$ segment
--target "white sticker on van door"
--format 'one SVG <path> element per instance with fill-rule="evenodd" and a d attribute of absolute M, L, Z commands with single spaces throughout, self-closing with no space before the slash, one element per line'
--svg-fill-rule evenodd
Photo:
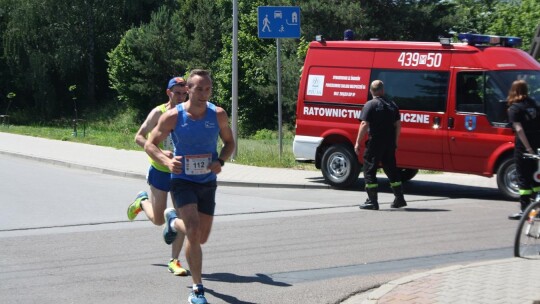
<path fill-rule="evenodd" d="M 323 96 L 324 80 L 325 76 L 323 75 L 309 75 L 308 79 L 307 90 L 306 95 L 317 96 Z"/>

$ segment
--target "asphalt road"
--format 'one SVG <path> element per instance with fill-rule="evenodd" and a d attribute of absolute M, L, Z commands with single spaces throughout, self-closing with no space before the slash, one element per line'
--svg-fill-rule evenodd
<path fill-rule="evenodd" d="M 339 303 L 353 294 L 364 291 L 401 276 L 455 263 L 495 258 L 510 257 L 516 222 L 506 220 L 506 216 L 517 208 L 516 204 L 502 199 L 495 188 L 448 184 L 436 177 L 437 182 L 419 181 L 408 184 L 405 191 L 409 206 L 404 210 L 389 210 L 392 195 L 387 191 L 380 194 L 382 211 L 361 211 L 356 206 L 364 196 L 361 192 L 324 189 L 268 189 L 262 188 L 218 187 L 217 212 L 211 238 L 204 248 L 203 276 L 209 303 Z M 142 215 L 134 222 L 127 222 L 125 209 L 138 191 L 146 187 L 144 180 L 115 177 L 0 155 L 0 271 L 0 297 L 2 303 L 186 303 L 191 281 L 189 277 L 174 277 L 165 270 L 170 250 L 161 237 L 161 228 L 154 226 Z"/>

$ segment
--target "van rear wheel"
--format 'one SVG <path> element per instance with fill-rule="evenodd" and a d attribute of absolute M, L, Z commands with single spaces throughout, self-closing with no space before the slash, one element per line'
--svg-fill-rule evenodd
<path fill-rule="evenodd" d="M 517 174 L 515 164 L 513 158 L 509 157 L 504 160 L 499 167 L 497 171 L 497 185 L 502 194 L 508 199 L 515 200 L 519 198 L 519 188 L 517 184 Z"/>
<path fill-rule="evenodd" d="M 328 147 L 325 151 L 322 158 L 321 169 L 323 175 L 326 182 L 332 186 L 343 188 L 350 186 L 357 181 L 360 171 L 360 165 L 357 157 L 353 150 L 348 146 L 341 144 Z"/>

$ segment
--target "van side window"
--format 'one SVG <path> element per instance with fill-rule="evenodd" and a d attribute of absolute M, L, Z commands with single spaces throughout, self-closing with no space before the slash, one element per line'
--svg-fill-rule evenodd
<path fill-rule="evenodd" d="M 483 95 L 483 72 L 462 72 L 457 74 L 456 87 L 456 110 L 460 112 L 485 113 Z"/>
<path fill-rule="evenodd" d="M 489 122 L 495 125 L 505 126 L 508 121 L 506 110 L 506 95 L 499 85 L 496 77 L 497 73 L 487 72 L 473 72 L 461 72 L 457 74 L 456 83 L 456 112 L 485 114 Z"/>
<path fill-rule="evenodd" d="M 494 73 L 489 72 L 485 74 L 485 96 L 486 112 L 488 120 L 494 125 L 498 124 L 501 126 L 507 126 L 508 122 L 507 107 L 506 97 L 507 99 L 507 91 L 503 91 L 497 82 Z"/>
<path fill-rule="evenodd" d="M 413 71 L 373 69 L 370 82 L 376 79 L 382 80 L 385 85 L 385 95 L 399 106 L 400 110 L 426 111 L 437 112 L 445 112 L 449 79 L 449 72 L 433 71 Z M 373 98 L 369 95 L 369 99 Z"/>

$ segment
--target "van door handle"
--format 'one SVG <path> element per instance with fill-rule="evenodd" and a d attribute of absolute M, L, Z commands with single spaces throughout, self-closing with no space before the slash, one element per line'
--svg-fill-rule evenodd
<path fill-rule="evenodd" d="M 453 129 L 454 127 L 454 119 L 455 118 L 451 117 L 449 118 L 448 119 L 448 129 Z"/>

